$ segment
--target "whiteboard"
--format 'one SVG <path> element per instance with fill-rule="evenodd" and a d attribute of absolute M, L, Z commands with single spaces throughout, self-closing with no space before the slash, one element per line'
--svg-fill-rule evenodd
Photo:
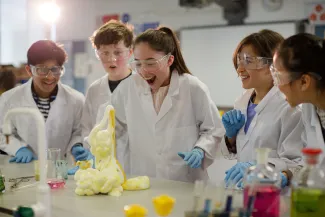
<path fill-rule="evenodd" d="M 244 90 L 238 77 L 232 62 L 232 56 L 238 44 L 243 38 L 252 33 L 265 29 L 269 29 L 277 32 L 283 35 L 285 38 L 295 34 L 296 30 L 296 26 L 294 22 L 290 22 L 288 23 L 256 24 L 237 26 L 227 26 L 204 28 L 184 29 L 180 31 L 180 39 L 182 51 L 187 65 L 192 73 L 208 86 L 213 100 L 217 106 L 224 107 L 232 107 L 235 101 Z"/>

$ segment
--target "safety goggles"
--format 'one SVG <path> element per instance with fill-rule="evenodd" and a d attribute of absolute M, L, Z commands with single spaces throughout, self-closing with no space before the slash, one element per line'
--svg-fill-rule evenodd
<path fill-rule="evenodd" d="M 238 68 L 241 64 L 244 68 L 249 70 L 260 69 L 264 68 L 266 66 L 270 65 L 272 62 L 272 58 L 262 57 L 257 57 L 251 56 L 245 53 L 240 53 L 242 54 L 237 54 L 237 66 Z"/>
<path fill-rule="evenodd" d="M 134 60 L 129 63 L 131 69 L 136 72 L 141 74 L 142 70 L 146 72 L 154 72 L 159 70 L 166 62 L 163 61 L 168 59 L 170 57 L 170 53 L 168 54 L 164 56 L 159 59 L 141 60 Z"/>
<path fill-rule="evenodd" d="M 55 66 L 48 68 L 50 67 L 36 66 L 30 65 L 32 74 L 35 76 L 42 77 L 48 77 L 51 71 L 52 76 L 56 77 L 60 77 L 64 75 L 65 70 L 64 66 Z"/>
<path fill-rule="evenodd" d="M 116 50 L 112 52 L 106 51 L 100 51 L 96 49 L 95 52 L 97 59 L 101 60 L 103 62 L 113 61 L 122 60 L 128 59 L 129 57 L 130 50 Z"/>
<path fill-rule="evenodd" d="M 288 74 L 281 73 L 275 68 L 273 64 L 270 67 L 271 74 L 273 79 L 273 82 L 275 86 L 288 84 L 294 80 L 296 79 L 292 79 Z M 302 75 L 304 74 L 308 74 L 313 77 L 317 80 L 321 80 L 323 78 L 317 74 L 312 72 L 307 72 L 309 73 L 301 73 L 301 74 L 297 79 Z"/>

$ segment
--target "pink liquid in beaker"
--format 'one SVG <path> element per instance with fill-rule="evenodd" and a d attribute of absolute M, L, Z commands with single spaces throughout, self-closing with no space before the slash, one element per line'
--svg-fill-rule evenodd
<path fill-rule="evenodd" d="M 254 188 L 255 193 L 256 191 L 254 205 L 252 216 L 255 217 L 279 217 L 280 213 L 280 189 L 273 185 L 255 185 Z M 245 208 L 247 208 L 248 196 L 249 198 L 248 193 L 250 190 L 250 186 L 247 186 L 244 190 L 244 204 Z"/>
<path fill-rule="evenodd" d="M 56 189 L 63 188 L 65 185 L 65 180 L 61 179 L 51 179 L 47 181 L 47 182 L 51 189 Z"/>

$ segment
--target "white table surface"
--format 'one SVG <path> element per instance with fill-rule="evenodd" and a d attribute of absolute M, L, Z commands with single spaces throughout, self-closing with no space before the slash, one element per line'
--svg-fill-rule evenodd
<path fill-rule="evenodd" d="M 114 197 L 105 195 L 87 196 L 77 196 L 74 192 L 76 186 L 72 176 L 69 176 L 64 189 L 51 190 L 52 217 L 70 217 L 74 216 L 79 217 L 100 217 L 104 216 L 111 217 L 124 217 L 123 206 L 133 204 L 140 204 L 148 209 L 148 217 L 157 216 L 154 211 L 151 198 L 164 194 L 174 197 L 176 201 L 171 217 L 184 217 L 184 210 L 190 210 L 193 205 L 192 191 L 194 184 L 165 180 L 160 180 L 151 178 L 151 188 L 143 191 L 124 191 L 121 197 Z M 8 163 L 9 156 L 0 156 L 0 168 L 6 179 L 6 192 L 0 196 L 0 206 L 7 208 L 15 208 L 20 205 L 27 206 L 36 203 L 36 186 L 19 190 L 14 192 L 10 190 L 11 183 L 8 182 L 10 178 L 14 178 L 34 175 L 34 168 L 33 163 L 24 164 Z M 216 187 L 209 185 L 206 190 L 204 196 L 212 199 L 212 206 L 218 200 L 224 199 L 229 192 L 220 187 Z M 288 216 L 289 199 L 286 197 L 282 197 L 281 202 L 282 212 L 286 212 L 281 216 Z M 242 194 L 237 191 L 234 198 L 234 207 L 240 207 L 242 203 Z M 35 182 L 33 178 L 30 182 L 21 183 L 20 187 Z M 0 216 L 9 216 L 4 214 L 0 214 Z M 201 202 L 203 209 L 203 199 Z"/>

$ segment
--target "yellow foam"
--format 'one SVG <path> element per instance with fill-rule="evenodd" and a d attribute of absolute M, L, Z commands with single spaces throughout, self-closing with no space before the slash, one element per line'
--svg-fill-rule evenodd
<path fill-rule="evenodd" d="M 115 127 L 115 112 L 113 107 L 109 105 L 106 109 L 105 114 L 101 122 L 93 128 L 89 136 L 90 151 L 95 157 L 95 169 L 91 168 L 93 163 L 87 161 L 77 162 L 80 168 L 76 173 L 74 178 L 75 178 L 77 186 L 75 193 L 79 195 L 92 195 L 101 193 L 104 194 L 108 194 L 112 196 L 120 196 L 123 191 L 122 185 L 126 180 L 126 176 L 123 169 L 116 159 L 116 150 Z M 106 130 L 104 125 L 108 122 Z"/>
<path fill-rule="evenodd" d="M 141 190 L 148 189 L 150 186 L 149 178 L 145 176 L 133 178 L 128 180 L 122 167 L 116 158 L 116 149 L 115 126 L 115 109 L 110 105 L 106 107 L 104 116 L 100 123 L 93 128 L 89 136 L 90 151 L 95 157 L 95 169 L 92 168 L 93 160 L 76 162 L 80 169 L 77 171 L 74 177 L 77 185 L 75 192 L 78 195 L 87 195 L 87 196 L 99 194 L 107 194 L 113 196 L 120 196 L 124 190 Z M 106 121 L 108 126 L 105 128 Z"/>
<path fill-rule="evenodd" d="M 150 182 L 149 177 L 145 176 L 139 176 L 141 177 L 137 177 L 129 179 L 125 182 L 122 186 L 124 190 L 132 191 L 137 190 L 144 190 L 150 188 Z"/>

